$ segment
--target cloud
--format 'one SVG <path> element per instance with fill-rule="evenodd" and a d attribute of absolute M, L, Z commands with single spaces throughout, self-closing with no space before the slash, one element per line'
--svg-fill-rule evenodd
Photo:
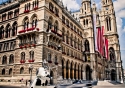
<path fill-rule="evenodd" d="M 80 5 L 75 1 L 77 0 L 63 0 L 64 7 L 65 6 L 67 6 L 68 10 L 79 10 L 80 9 Z"/>

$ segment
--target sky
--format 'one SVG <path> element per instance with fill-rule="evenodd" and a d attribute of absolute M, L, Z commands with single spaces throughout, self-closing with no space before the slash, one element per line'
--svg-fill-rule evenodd
<path fill-rule="evenodd" d="M 125 0 L 113 0 L 115 12 L 116 14 L 117 29 L 119 36 L 120 46 L 121 54 L 121 58 L 123 62 L 123 66 L 125 70 Z M 81 5 L 81 1 L 83 0 L 63 0 L 64 6 L 68 6 L 66 7 L 70 10 L 79 10 Z M 101 0 L 91 0 L 92 2 L 95 1 L 97 8 L 100 8 L 101 4 Z"/>
<path fill-rule="evenodd" d="M 125 70 L 125 39 L 124 41 L 125 37 L 125 0 L 113 0 L 115 12 L 116 12 L 116 16 L 117 28 L 119 36 L 120 46 L 121 54 L 121 58 L 123 62 L 123 66 Z M 81 5 L 81 1 L 83 0 L 62 0 L 65 6 L 68 6 L 66 7 L 70 10 L 79 10 Z M 97 8 L 100 8 L 101 4 L 101 0 L 91 0 L 92 2 L 95 1 L 96 5 L 97 3 Z M 0 0 L 0 4 L 2 1 L 8 1 L 6 0 Z"/>

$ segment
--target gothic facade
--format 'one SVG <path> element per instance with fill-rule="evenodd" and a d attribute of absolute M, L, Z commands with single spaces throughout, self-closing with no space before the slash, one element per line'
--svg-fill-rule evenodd
<path fill-rule="evenodd" d="M 36 75 L 36 70 L 40 67 L 44 65 L 50 70 L 51 84 L 56 83 L 58 79 L 67 80 L 101 80 L 106 79 L 120 81 L 122 80 L 122 65 L 119 42 L 116 24 L 116 19 L 112 0 L 102 0 L 102 8 L 100 12 L 97 12 L 95 3 L 91 6 L 91 0 L 82 0 L 81 4 L 80 12 L 74 13 L 69 12 L 65 6 L 64 8 L 62 1 L 56 0 L 11 0 L 2 5 L 0 9 L 0 81 L 12 81 L 21 82 L 21 80 L 30 80 L 31 73 L 34 79 Z M 97 14 L 97 22 L 96 26 L 99 27 L 102 25 L 105 27 L 104 34 L 109 40 L 109 59 L 107 60 L 103 57 L 97 52 L 95 51 L 94 44 L 94 39 L 93 14 Z M 32 74 L 30 69 L 31 64 L 33 67 Z M 76 19 L 74 15 L 78 15 Z"/>

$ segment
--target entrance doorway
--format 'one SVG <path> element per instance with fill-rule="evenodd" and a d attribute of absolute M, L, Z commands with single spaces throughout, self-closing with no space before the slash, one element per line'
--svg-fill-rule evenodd
<path fill-rule="evenodd" d="M 113 68 L 113 70 L 111 70 L 111 80 L 114 81 L 115 81 L 116 77 L 116 72 Z"/>
<path fill-rule="evenodd" d="M 53 85 L 53 71 L 50 71 L 50 85 Z"/>
<path fill-rule="evenodd" d="M 86 68 L 86 80 L 91 80 L 91 71 L 90 66 L 87 65 Z"/>

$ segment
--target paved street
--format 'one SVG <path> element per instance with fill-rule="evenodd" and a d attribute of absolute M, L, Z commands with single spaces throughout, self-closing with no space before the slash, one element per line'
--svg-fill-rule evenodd
<path fill-rule="evenodd" d="M 0 85 L 0 88 L 27 88 L 29 87 L 25 87 L 15 86 L 4 85 Z"/>

